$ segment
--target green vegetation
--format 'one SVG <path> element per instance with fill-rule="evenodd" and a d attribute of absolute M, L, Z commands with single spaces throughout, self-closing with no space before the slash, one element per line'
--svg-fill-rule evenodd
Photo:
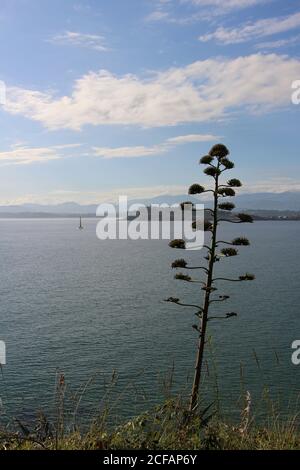
<path fill-rule="evenodd" d="M 121 425 L 109 426 L 105 424 L 102 418 L 94 422 L 86 433 L 74 432 L 62 433 L 57 437 L 44 417 L 39 422 L 34 431 L 30 432 L 26 427 L 19 432 L 0 432 L 0 450 L 37 450 L 46 449 L 55 450 L 59 449 L 74 450 L 80 449 L 85 450 L 145 449 L 152 450 L 233 450 L 244 449 L 255 450 L 300 449 L 300 441 L 299 422 L 297 425 L 297 417 L 284 421 L 280 419 L 280 415 L 274 413 L 258 426 L 251 415 L 251 398 L 248 393 L 245 400 L 245 405 L 238 423 L 222 422 L 214 413 L 212 404 L 204 408 L 202 412 L 190 413 L 181 399 L 170 399 L 160 406 Z"/>

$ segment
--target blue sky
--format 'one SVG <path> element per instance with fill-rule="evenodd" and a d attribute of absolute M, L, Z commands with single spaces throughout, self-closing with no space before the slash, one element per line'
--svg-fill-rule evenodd
<path fill-rule="evenodd" d="M 300 107 L 291 103 L 292 82 L 300 79 L 300 3 L 295 0 L 89 0 L 2 0 L 0 7 L 0 78 L 6 85 L 6 100 L 0 107 L 0 205 L 30 202 L 53 203 L 71 201 L 94 203 L 115 199 L 118 194 L 127 194 L 131 198 L 149 197 L 164 193 L 182 194 L 192 182 L 206 182 L 197 164 L 199 157 L 218 141 L 224 142 L 230 149 L 236 164 L 235 175 L 243 179 L 245 192 L 300 190 L 298 141 Z"/>

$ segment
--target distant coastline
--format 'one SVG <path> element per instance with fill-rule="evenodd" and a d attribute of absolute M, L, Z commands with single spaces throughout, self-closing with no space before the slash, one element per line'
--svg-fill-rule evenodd
<path fill-rule="evenodd" d="M 67 219 L 78 219 L 80 214 L 76 213 L 61 213 L 39 212 L 0 212 L 0 219 Z M 250 210 L 246 210 L 251 214 L 254 220 L 261 221 L 300 221 L 300 211 L 292 211 L 270 210 Z M 98 218 L 95 213 L 83 213 L 82 217 L 86 219 Z M 135 216 L 128 215 L 128 219 L 130 220 L 135 218 Z M 234 215 L 234 211 L 232 214 Z"/>
<path fill-rule="evenodd" d="M 292 192 L 274 193 L 261 192 L 255 193 L 244 193 L 236 196 L 235 201 L 236 211 L 244 211 L 249 213 L 257 220 L 273 220 L 277 221 L 296 220 L 300 220 L 300 191 L 290 191 Z M 31 203 L 0 205 L 0 219 L 35 219 L 78 218 L 81 216 L 85 218 L 95 218 L 98 205 L 94 203 L 88 204 L 81 204 L 70 201 L 68 202 L 53 204 Z M 130 214 L 130 204 L 140 204 L 148 207 L 154 204 L 167 204 L 169 205 L 178 204 L 188 200 L 195 204 L 204 202 L 199 198 L 182 194 L 174 195 L 166 194 L 151 198 L 137 199 L 128 199 L 129 209 Z M 207 201 L 204 201 L 205 206 L 209 208 Z"/>
<path fill-rule="evenodd" d="M 0 213 L 0 219 L 64 219 L 68 218 L 73 219 L 79 219 L 79 214 L 75 214 L 69 213 L 71 214 L 51 213 L 38 213 L 34 212 L 14 213 L 7 213 L 3 212 L 5 213 Z M 85 214 L 81 217 L 86 218 L 96 218 L 96 214 Z"/>

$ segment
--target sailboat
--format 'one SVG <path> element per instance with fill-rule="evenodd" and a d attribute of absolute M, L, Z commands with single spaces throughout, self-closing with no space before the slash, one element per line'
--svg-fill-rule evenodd
<path fill-rule="evenodd" d="M 79 230 L 83 230 L 84 226 L 83 228 L 82 222 L 82 218 L 80 215 L 79 228 L 78 226 Z"/>

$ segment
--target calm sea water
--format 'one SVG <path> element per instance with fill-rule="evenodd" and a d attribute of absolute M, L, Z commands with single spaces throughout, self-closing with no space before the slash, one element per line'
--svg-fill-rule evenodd
<path fill-rule="evenodd" d="M 170 262 L 183 253 L 169 249 L 166 241 L 99 241 L 95 236 L 96 220 L 84 220 L 85 229 L 79 232 L 76 219 L 56 220 L 0 220 L 0 339 L 7 343 L 7 364 L 0 379 L 0 396 L 2 400 L 2 411 L 9 415 L 32 416 L 39 408 L 51 415 L 54 409 L 55 381 L 59 371 L 64 373 L 67 386 L 66 397 L 70 410 L 75 405 L 80 388 L 91 379 L 78 408 L 83 420 L 96 413 L 103 404 L 113 369 L 118 372 L 118 383 L 113 392 L 116 410 L 123 416 L 132 415 L 163 399 L 165 375 L 174 368 L 173 390 L 186 390 L 194 363 L 196 335 L 191 326 L 195 321 L 193 311 L 162 302 L 165 297 L 174 296 L 198 302 L 202 295 L 197 284 L 188 284 L 174 280 Z M 300 338 L 299 307 L 300 253 L 299 248 L 300 222 L 258 222 L 252 225 L 239 226 L 227 224 L 221 235 L 222 239 L 246 234 L 252 242 L 251 248 L 241 247 L 239 257 L 222 261 L 217 267 L 218 274 L 238 275 L 248 271 L 256 274 L 257 280 L 251 283 L 221 284 L 219 293 L 231 294 L 231 299 L 222 309 L 239 312 L 237 318 L 210 324 L 211 342 L 206 376 L 205 398 L 212 398 L 219 392 L 225 410 L 233 414 L 238 412 L 238 398 L 248 389 L 258 408 L 263 389 L 267 385 L 272 396 L 279 399 L 283 410 L 297 407 L 296 398 L 300 390 L 300 367 L 291 364 L 291 342 Z M 201 260 L 204 252 L 184 253 L 187 260 Z M 221 306 L 214 311 L 221 313 Z"/>

